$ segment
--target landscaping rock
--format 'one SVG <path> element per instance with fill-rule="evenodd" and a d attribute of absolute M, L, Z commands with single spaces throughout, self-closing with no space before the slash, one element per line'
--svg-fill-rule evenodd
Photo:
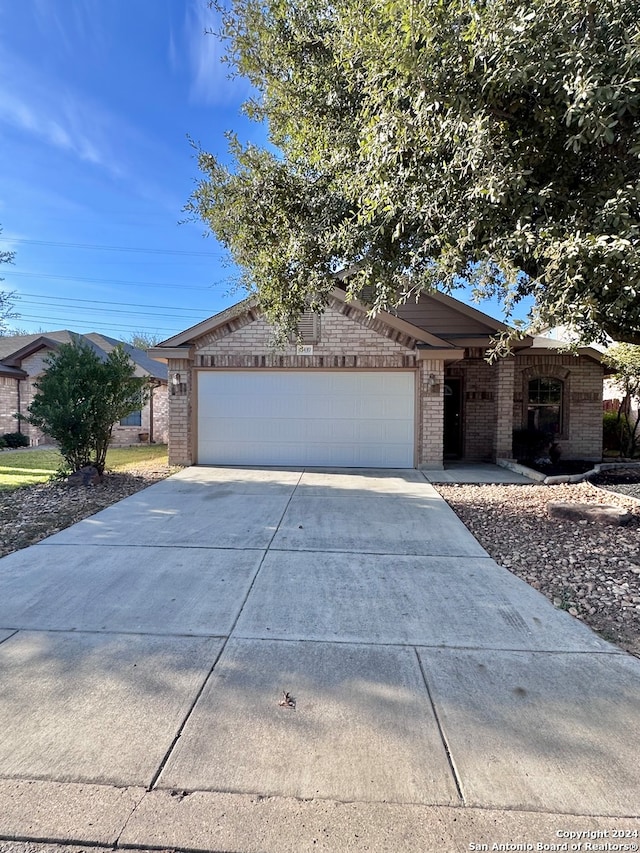
<path fill-rule="evenodd" d="M 602 504 L 573 503 L 561 502 L 548 502 L 547 507 L 547 514 L 552 518 L 582 522 L 589 521 L 608 525 L 619 526 L 627 524 L 631 521 L 632 515 L 622 507 Z"/>
<path fill-rule="evenodd" d="M 54 480 L 48 482 L 0 492 L 0 557 L 33 544 L 137 492 L 177 471 L 166 464 L 155 462 L 133 466 L 125 472 L 106 473 L 98 484 L 87 489 L 67 487 L 66 481 Z"/>
<path fill-rule="evenodd" d="M 83 486 L 96 485 L 101 482 L 101 477 L 97 469 L 93 466 L 84 466 L 68 476 L 66 481 L 68 485 L 78 487 Z"/>
<path fill-rule="evenodd" d="M 563 610 L 576 609 L 578 618 L 600 633 L 603 637 L 640 656 L 640 604 L 634 600 L 640 597 L 640 504 L 625 496 L 584 483 L 547 486 L 534 483 L 530 485 L 438 485 L 437 489 L 496 561 L 539 591 Z M 551 498 L 556 502 L 616 505 L 630 512 L 632 520 L 628 525 L 614 526 L 550 518 L 546 508 Z"/>

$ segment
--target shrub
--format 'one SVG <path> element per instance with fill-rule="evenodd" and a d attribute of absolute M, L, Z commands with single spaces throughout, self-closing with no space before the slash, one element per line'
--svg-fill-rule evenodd
<path fill-rule="evenodd" d="M 627 416 L 614 411 L 608 411 L 603 413 L 603 449 L 606 451 L 614 451 L 623 454 L 630 441 L 630 425 Z"/>
<path fill-rule="evenodd" d="M 62 344 L 56 353 L 45 360 L 49 367 L 36 384 L 37 392 L 28 409 L 28 422 L 41 429 L 58 443 L 63 458 L 67 467 L 74 471 L 91 464 L 102 474 L 105 466 L 106 455 L 114 424 L 144 404 L 149 393 L 147 379 L 135 377 L 135 367 L 122 347 L 115 347 L 103 361 L 88 344 L 78 340 L 71 344 Z"/>
<path fill-rule="evenodd" d="M 14 432 L 12 433 L 6 433 L 2 436 L 3 446 L 13 449 L 24 447 L 28 447 L 30 443 L 29 437 L 20 432 Z"/>
<path fill-rule="evenodd" d="M 513 454 L 517 460 L 532 461 L 539 457 L 548 449 L 551 442 L 548 434 L 540 430 L 525 428 L 513 430 Z"/>

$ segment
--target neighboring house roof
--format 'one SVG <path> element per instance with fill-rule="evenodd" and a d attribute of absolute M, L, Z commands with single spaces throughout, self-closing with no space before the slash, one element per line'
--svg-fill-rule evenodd
<path fill-rule="evenodd" d="M 0 337 L 0 375 L 15 375 L 20 378 L 26 375 L 20 368 L 23 360 L 29 356 L 43 349 L 56 349 L 59 345 L 81 340 L 93 349 L 102 360 L 119 344 L 121 344 L 135 366 L 135 375 L 139 377 L 147 376 L 162 381 L 167 381 L 167 371 L 166 366 L 150 358 L 146 352 L 123 342 L 98 333 L 81 334 L 66 330 L 26 335 L 4 336 Z"/>
<path fill-rule="evenodd" d="M 0 376 L 18 379 L 23 379 L 27 377 L 27 373 L 21 369 L 5 365 L 0 362 Z"/>

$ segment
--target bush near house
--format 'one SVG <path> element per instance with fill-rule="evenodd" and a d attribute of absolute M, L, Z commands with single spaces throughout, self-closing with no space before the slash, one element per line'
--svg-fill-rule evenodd
<path fill-rule="evenodd" d="M 85 466 L 94 466 L 101 476 L 105 468 L 106 456 L 114 424 L 124 418 L 146 401 L 149 391 L 147 378 L 138 378 L 134 376 L 135 367 L 122 347 L 118 346 L 102 359 L 91 346 L 79 339 L 70 344 L 62 344 L 56 353 L 45 360 L 49 368 L 35 384 L 38 391 L 29 407 L 28 422 L 41 429 L 57 443 L 66 466 L 73 472 Z"/>
<path fill-rule="evenodd" d="M 533 462 L 539 457 L 547 453 L 552 442 L 548 434 L 545 431 L 529 428 L 513 430 L 513 453 L 517 461 L 522 463 Z"/>
<path fill-rule="evenodd" d="M 27 436 L 20 432 L 15 432 L 11 433 L 5 433 L 0 438 L 0 448 L 6 448 L 15 449 L 23 447 L 28 447 L 30 443 L 28 436 Z"/>

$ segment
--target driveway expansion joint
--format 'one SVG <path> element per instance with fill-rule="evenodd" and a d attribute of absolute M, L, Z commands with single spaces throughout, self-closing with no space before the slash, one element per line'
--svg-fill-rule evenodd
<path fill-rule="evenodd" d="M 228 641 L 228 636 L 221 645 L 215 657 L 214 661 L 207 674 L 195 695 L 170 745 L 167 750 L 146 790 L 151 791 L 154 787 L 183 732 L 186 725 L 214 670 L 221 656 Z"/>
<path fill-rule="evenodd" d="M 432 711 L 447 759 L 461 805 L 465 806 L 465 799 L 461 780 L 458 773 L 448 740 L 438 713 L 424 667 L 419 655 L 418 650 L 415 646 L 413 649 L 429 700 Z"/>
<path fill-rule="evenodd" d="M 278 523 L 275 528 L 252 579 L 243 601 L 237 613 L 232 625 L 217 654 L 214 662 L 196 695 L 175 736 L 147 789 L 149 791 L 154 790 L 156 785 L 190 718 L 211 677 L 220 658 L 224 652 L 230 638 L 231 637 L 246 603 L 250 595 L 264 561 L 270 545 L 277 533 L 295 491 L 295 486 L 285 505 Z M 302 475 L 299 476 L 298 483 Z"/>

